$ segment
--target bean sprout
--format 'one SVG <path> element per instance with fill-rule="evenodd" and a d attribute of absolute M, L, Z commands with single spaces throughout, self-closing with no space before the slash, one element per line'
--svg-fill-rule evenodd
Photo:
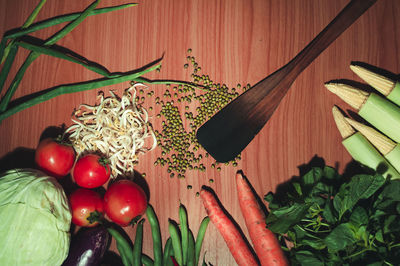
<path fill-rule="evenodd" d="M 110 160 L 110 165 L 113 179 L 119 175 L 132 175 L 134 172 L 134 167 L 138 162 L 138 156 L 155 148 L 157 144 L 156 137 L 152 129 L 147 111 L 136 102 L 136 88 L 146 86 L 140 83 L 136 83 L 126 90 L 121 98 L 120 98 L 110 90 L 110 97 L 104 97 L 104 93 L 99 93 L 99 104 L 92 106 L 84 104 L 80 105 L 78 110 L 74 111 L 72 120 L 73 124 L 66 131 L 78 155 L 89 152 L 99 152 Z M 145 139 L 152 139 L 150 144 Z"/>

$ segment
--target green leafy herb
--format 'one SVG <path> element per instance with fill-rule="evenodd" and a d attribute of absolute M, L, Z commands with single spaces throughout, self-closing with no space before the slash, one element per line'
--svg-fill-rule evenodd
<path fill-rule="evenodd" d="M 292 265 L 398 265 L 400 258 L 400 180 L 385 179 L 381 174 L 357 174 L 350 178 L 339 175 L 335 169 L 327 166 L 313 168 L 306 174 L 290 182 L 288 189 L 281 193 L 268 193 L 264 198 L 269 204 L 270 213 L 267 218 L 267 223 L 270 229 L 277 234 L 282 241 L 283 247 Z"/>

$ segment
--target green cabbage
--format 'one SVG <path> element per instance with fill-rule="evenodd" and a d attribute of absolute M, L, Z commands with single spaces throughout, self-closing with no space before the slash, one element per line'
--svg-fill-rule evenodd
<path fill-rule="evenodd" d="M 0 265 L 48 265 L 52 266 L 61 265 L 67 256 L 69 248 L 70 238 L 71 213 L 69 207 L 68 200 L 63 189 L 56 179 L 36 170 L 30 169 L 16 169 L 0 174 Z"/>

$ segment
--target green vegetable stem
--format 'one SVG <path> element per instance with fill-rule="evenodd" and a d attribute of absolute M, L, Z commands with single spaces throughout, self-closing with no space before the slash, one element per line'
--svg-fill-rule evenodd
<path fill-rule="evenodd" d="M 182 243 L 180 237 L 179 230 L 176 225 L 174 221 L 170 220 L 168 222 L 168 228 L 171 238 L 172 242 L 172 246 L 174 254 L 174 257 L 177 262 L 179 265 L 183 265 L 182 252 Z"/>
<path fill-rule="evenodd" d="M 204 218 L 203 219 L 200 225 L 196 239 L 195 244 L 195 265 L 198 265 L 201 250 L 203 241 L 205 236 L 206 230 L 208 226 L 210 220 L 208 216 Z"/>
<path fill-rule="evenodd" d="M 188 255 L 189 249 L 188 251 L 189 239 L 189 235 L 188 222 L 187 213 L 185 207 L 181 204 L 180 203 L 179 209 L 180 229 L 181 233 L 182 249 L 182 259 L 183 265 L 187 265 L 188 259 Z"/>
<path fill-rule="evenodd" d="M 99 88 L 105 86 L 116 84 L 126 81 L 134 80 L 145 73 L 149 72 L 158 68 L 159 65 L 154 66 L 139 72 L 128 72 L 118 77 L 110 79 L 98 79 L 87 82 L 70 85 L 62 85 L 49 90 L 35 97 L 17 105 L 10 108 L 0 114 L 0 121 L 20 111 L 60 95 L 94 89 Z"/>
<path fill-rule="evenodd" d="M 0 93 L 2 89 L 13 63 L 19 47 L 22 47 L 31 51 L 19 69 L 11 82 L 9 87 L 0 102 L 0 122 L 6 118 L 16 113 L 32 106 L 43 102 L 60 95 L 94 89 L 127 81 L 132 81 L 156 84 L 171 84 L 173 83 L 191 86 L 191 84 L 183 81 L 161 80 L 151 80 L 141 77 L 146 73 L 160 68 L 159 63 L 161 59 L 155 61 L 135 71 L 130 71 L 123 73 L 116 72 L 112 74 L 105 68 L 95 63 L 80 59 L 80 57 L 60 52 L 52 47 L 57 41 L 64 37 L 82 22 L 86 17 L 118 10 L 138 5 L 136 4 L 127 4 L 97 9 L 94 9 L 100 1 L 95 1 L 82 12 L 64 15 L 33 24 L 32 23 L 37 14 L 46 1 L 42 0 L 28 19 L 26 23 L 19 29 L 11 31 L 5 34 L 0 43 L 0 58 L 5 61 L 0 73 Z M 26 71 L 31 64 L 41 54 L 45 54 L 54 57 L 64 59 L 80 65 L 104 77 L 105 78 L 67 85 L 62 85 L 30 95 L 27 99 L 22 102 L 9 108 L 9 103 L 18 87 Z M 27 38 L 20 38 L 25 35 L 64 22 L 70 22 L 66 26 L 45 41 L 43 41 L 43 45 L 38 45 L 34 43 Z"/>
<path fill-rule="evenodd" d="M 162 245 L 160 228 L 158 220 L 154 211 L 153 207 L 149 204 L 146 210 L 146 215 L 149 221 L 151 228 L 153 242 L 154 262 L 155 265 L 162 265 L 163 258 L 162 251 Z"/>
<path fill-rule="evenodd" d="M 112 227 L 108 227 L 107 229 L 112 236 L 116 241 L 116 243 L 117 249 L 121 257 L 124 266 L 131 266 L 133 263 L 133 254 L 132 249 L 129 243 L 116 229 Z"/>
<path fill-rule="evenodd" d="M 25 29 L 29 27 L 34 21 L 40 11 L 46 2 L 46 0 L 41 0 L 30 15 L 25 22 L 21 27 L 21 29 Z M 4 45 L 0 45 L 0 57 L 1 61 L 0 64 L 2 64 L 7 57 L 9 53 L 12 48 L 14 41 L 15 40 L 11 40 L 5 47 L 5 43 L 7 39 L 8 38 L 3 38 L 4 42 Z M 0 86 L 1 89 L 2 85 L 2 83 Z"/>
<path fill-rule="evenodd" d="M 26 59 L 22 66 L 21 66 L 7 91 L 0 103 L 0 112 L 4 112 L 7 107 L 9 102 L 14 94 L 20 83 L 24 74 L 29 66 L 40 54 L 36 52 L 31 52 Z M 99 0 L 94 2 L 75 19 L 47 40 L 44 45 L 49 46 L 55 44 L 59 40 L 64 37 L 82 22 L 92 11 L 98 4 Z"/>
<path fill-rule="evenodd" d="M 143 224 L 145 220 L 143 219 L 141 219 L 137 225 L 136 233 L 135 238 L 133 249 L 133 265 L 136 266 L 140 266 L 142 262 L 142 253 L 143 233 Z"/>
<path fill-rule="evenodd" d="M 173 256 L 172 244 L 172 240 L 170 236 L 165 243 L 163 258 L 163 265 L 166 266 L 173 266 L 173 263 L 171 259 L 171 256 Z"/>

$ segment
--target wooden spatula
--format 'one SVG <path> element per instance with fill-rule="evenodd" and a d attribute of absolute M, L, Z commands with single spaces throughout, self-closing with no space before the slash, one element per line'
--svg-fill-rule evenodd
<path fill-rule="evenodd" d="M 217 113 L 212 118 L 199 128 L 196 135 L 199 142 L 214 159 L 219 162 L 227 162 L 234 159 L 251 141 L 262 128 L 269 119 L 292 84 L 300 73 L 344 31 L 354 22 L 370 7 L 377 1 L 375 0 L 352 0 L 333 20 L 330 24 L 317 35 L 300 53 L 284 66 L 264 79 L 241 95 Z"/>

